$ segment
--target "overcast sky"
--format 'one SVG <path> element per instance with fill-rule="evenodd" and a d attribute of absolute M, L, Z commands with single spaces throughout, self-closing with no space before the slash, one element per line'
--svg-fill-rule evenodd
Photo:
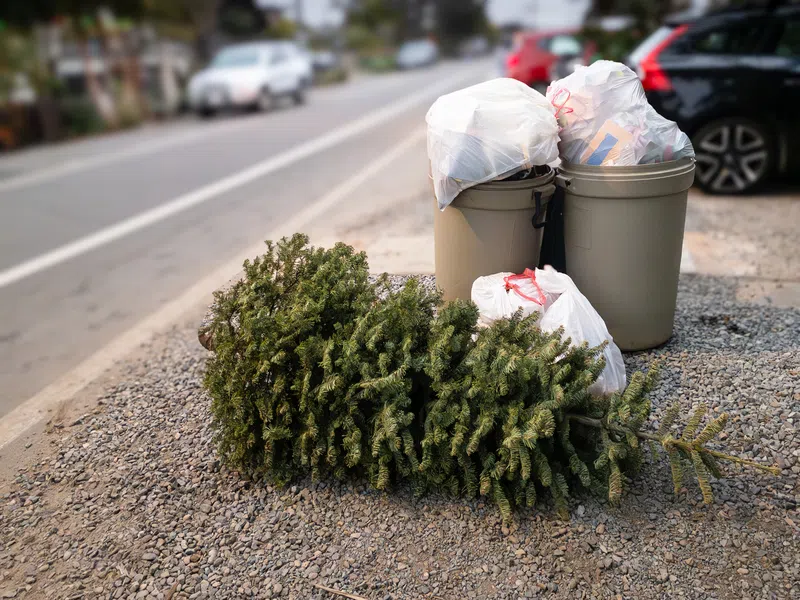
<path fill-rule="evenodd" d="M 487 13 L 490 20 L 497 25 L 501 25 L 521 23 L 527 27 L 539 29 L 567 29 L 580 27 L 591 4 L 590 0 L 487 0 Z"/>
<path fill-rule="evenodd" d="M 487 0 L 487 12 L 490 20 L 497 25 L 520 23 L 528 27 L 542 29 L 565 28 L 574 28 L 580 26 L 590 6 L 590 0 Z M 341 10 L 335 8 L 337 0 L 302 0 L 303 20 L 306 25 L 313 28 L 329 26 L 337 26 L 342 23 L 344 16 Z M 284 6 L 287 10 L 296 7 L 295 0 L 258 0 L 259 4 L 266 6 Z M 294 16 L 290 10 L 290 16 Z"/>

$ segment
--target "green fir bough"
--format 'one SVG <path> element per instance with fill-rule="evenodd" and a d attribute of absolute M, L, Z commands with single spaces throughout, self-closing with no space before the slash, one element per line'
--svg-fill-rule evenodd
<path fill-rule="evenodd" d="M 681 488 L 686 470 L 694 473 L 706 502 L 712 502 L 709 476 L 720 477 L 719 459 L 775 472 L 770 468 L 706 447 L 725 426 L 725 414 L 702 423 L 706 408 L 701 404 L 678 437 L 671 431 L 679 409 L 669 408 L 657 433 L 645 431 L 652 410 L 647 395 L 655 383 L 656 371 L 634 374 L 625 392 L 598 398 L 587 391 L 603 370 L 602 347 L 574 346 L 558 332 L 544 333 L 536 326 L 536 318 L 515 316 L 479 330 L 477 307 L 465 301 L 446 303 L 412 279 L 401 289 L 393 292 L 385 279 L 370 282 L 366 256 L 341 243 L 328 250 L 310 248 L 307 237 L 299 235 L 268 246 L 266 255 L 246 264 L 244 278 L 231 288 L 216 295 L 209 332 L 215 348 L 205 376 L 220 455 L 233 467 L 283 483 L 299 476 L 366 476 L 377 489 L 387 489 L 393 481 L 408 480 L 417 492 L 435 489 L 468 496 L 486 496 L 494 501 L 508 520 L 515 505 L 533 505 L 543 492 L 550 496 L 559 512 L 565 512 L 570 491 L 575 485 L 603 492 L 613 503 L 620 499 L 626 479 L 634 475 L 643 462 L 643 441 L 661 448 L 670 460 L 676 492 Z"/>

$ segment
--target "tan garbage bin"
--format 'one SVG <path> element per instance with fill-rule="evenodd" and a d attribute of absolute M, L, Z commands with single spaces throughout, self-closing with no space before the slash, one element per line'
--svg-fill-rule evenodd
<path fill-rule="evenodd" d="M 488 182 L 463 191 L 443 212 L 434 203 L 435 267 L 437 286 L 443 291 L 445 300 L 470 299 L 472 284 L 476 278 L 500 272 L 520 273 L 526 268 L 534 268 L 538 265 L 546 207 L 555 190 L 553 171 L 528 180 Z"/>
<path fill-rule="evenodd" d="M 564 189 L 564 235 L 566 271 L 603 318 L 617 345 L 623 350 L 631 351 L 657 347 L 672 336 L 688 193 L 693 182 L 695 169 L 694 158 L 656 164 L 621 167 L 606 167 L 566 164 L 560 168 L 556 183 Z"/>

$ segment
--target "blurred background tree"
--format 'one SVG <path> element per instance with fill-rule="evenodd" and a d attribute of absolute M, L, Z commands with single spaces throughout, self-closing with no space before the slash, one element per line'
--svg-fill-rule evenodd
<path fill-rule="evenodd" d="M 485 0 L 439 0 L 436 4 L 436 26 L 435 31 L 445 53 L 455 53 L 460 43 L 468 38 L 476 36 L 487 36 L 491 33 L 486 14 Z"/>
<path fill-rule="evenodd" d="M 282 17 L 268 23 L 265 33 L 268 38 L 273 39 L 290 40 L 295 38 L 297 34 L 298 28 L 296 23 L 286 18 Z"/>

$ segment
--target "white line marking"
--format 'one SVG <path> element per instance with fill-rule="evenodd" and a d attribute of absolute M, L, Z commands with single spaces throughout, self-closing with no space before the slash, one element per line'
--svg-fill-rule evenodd
<path fill-rule="evenodd" d="M 159 309 L 122 334 L 61 378 L 48 386 L 0 419 L 0 449 L 12 442 L 37 423 L 48 416 L 48 410 L 53 410 L 61 403 L 67 401 L 110 368 L 123 359 L 134 349 L 149 341 L 154 335 L 164 330 L 187 314 L 210 302 L 212 293 L 227 283 L 240 271 L 244 261 L 263 253 L 265 247 L 262 242 L 244 251 L 222 267 L 192 286 L 177 298 Z M 425 139 L 425 130 L 421 128 L 340 184 L 330 192 L 292 217 L 267 235 L 266 239 L 276 240 L 300 230 L 338 204 L 351 196 L 354 191 L 400 159 L 403 155 Z"/>
<path fill-rule="evenodd" d="M 473 72 L 468 75 L 462 74 L 447 79 L 425 90 L 411 95 L 324 135 L 264 161 L 146 211 L 0 272 L 0 289 L 59 264 L 108 244 L 209 200 L 339 144 L 386 122 L 460 82 L 476 77 Z"/>
<path fill-rule="evenodd" d="M 179 131 L 170 134 L 168 130 L 159 132 L 170 136 L 154 139 L 137 139 L 138 135 L 145 132 L 131 132 L 127 142 L 131 145 L 123 149 L 108 150 L 104 153 L 63 160 L 52 166 L 47 166 L 0 180 L 0 194 L 33 185 L 44 183 L 68 175 L 121 162 L 187 144 L 201 139 L 248 129 L 263 122 L 258 116 L 250 118 L 205 124 L 204 126 L 186 131 Z M 377 79 L 354 86 L 325 90 L 325 95 L 341 96 L 343 92 L 354 95 L 366 93 L 372 87 L 380 86 L 383 92 L 397 87 L 408 86 L 409 82 L 402 79 L 392 80 Z M 18 155 L 0 159 L 0 167 L 12 170 L 25 164 L 27 159 L 26 155 L 37 151 L 23 151 Z M 51 160 L 59 160 L 59 154 L 66 154 L 69 148 L 61 144 L 38 151 L 43 155 L 52 154 Z M 103 140 L 98 140 L 98 150 L 102 151 Z M 395 77 L 408 76 L 404 73 L 396 73 Z"/>
<path fill-rule="evenodd" d="M 248 121 L 239 121 L 216 125 L 206 128 L 176 134 L 169 137 L 153 140 L 140 141 L 130 140 L 134 145 L 125 149 L 110 151 L 104 154 L 72 159 L 62 162 L 56 166 L 48 167 L 0 180 L 0 193 L 16 190 L 28 186 L 47 182 L 60 177 L 124 161 L 133 158 L 146 155 L 189 143 L 201 139 L 219 134 L 228 133 L 253 127 L 253 123 Z M 13 162 L 9 161 L 5 166 L 9 164 L 13 167 Z"/>

